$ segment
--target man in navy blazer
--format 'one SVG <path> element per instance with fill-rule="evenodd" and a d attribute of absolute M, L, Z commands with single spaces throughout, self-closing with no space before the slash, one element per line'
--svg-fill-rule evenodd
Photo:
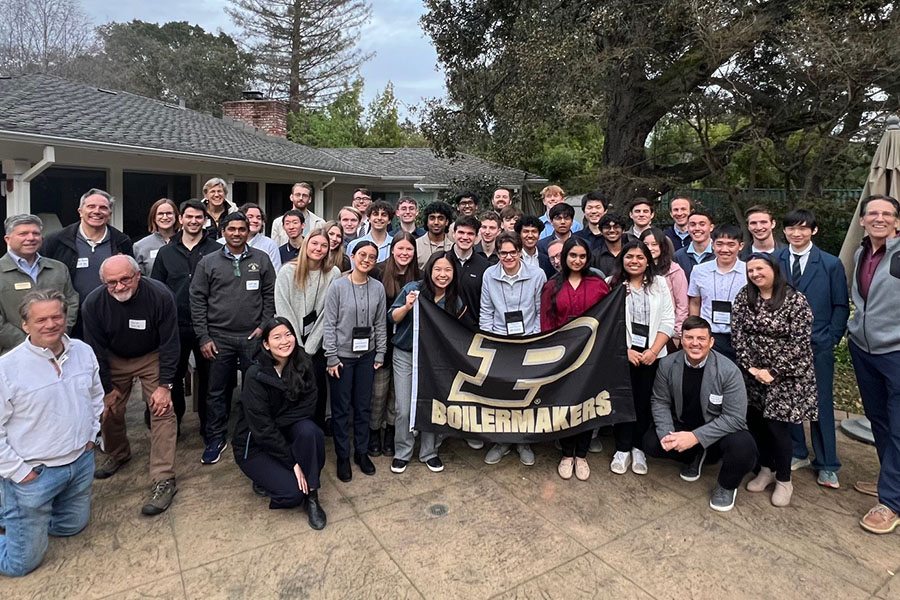
<path fill-rule="evenodd" d="M 849 314 L 848 286 L 842 263 L 838 258 L 821 250 L 812 243 L 812 237 L 818 232 L 814 212 L 804 209 L 789 211 L 783 218 L 784 233 L 790 245 L 774 253 L 788 282 L 805 295 L 813 314 L 812 339 L 819 411 L 819 421 L 810 423 L 814 459 L 811 463 L 802 425 L 793 425 L 791 433 L 793 442 L 792 471 L 811 464 L 818 474 L 817 482 L 825 487 L 839 488 L 837 473 L 841 465 L 836 454 L 836 447 L 833 396 L 834 364 L 834 347 L 839 344 L 846 331 Z"/>

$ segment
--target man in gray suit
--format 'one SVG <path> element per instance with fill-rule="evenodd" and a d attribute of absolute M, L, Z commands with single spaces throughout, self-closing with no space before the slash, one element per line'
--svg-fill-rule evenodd
<path fill-rule="evenodd" d="M 661 359 L 650 403 L 656 430 L 650 429 L 644 437 L 644 449 L 647 455 L 659 458 L 669 458 L 682 462 L 681 478 L 690 482 L 698 480 L 705 460 L 723 460 L 717 482 L 710 499 L 710 508 L 725 513 L 733 508 L 737 489 L 745 475 L 754 468 L 757 458 L 757 447 L 746 425 L 747 396 L 742 374 L 734 363 L 711 351 L 714 343 L 709 322 L 700 317 L 691 315 L 684 322 L 682 328 L 682 349 Z"/>

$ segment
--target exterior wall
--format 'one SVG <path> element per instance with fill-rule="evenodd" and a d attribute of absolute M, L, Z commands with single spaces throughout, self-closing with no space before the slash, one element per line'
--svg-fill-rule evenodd
<path fill-rule="evenodd" d="M 288 108 L 285 103 L 275 100 L 241 100 L 222 103 L 224 115 L 251 125 L 273 136 L 286 138 L 286 133 Z"/>

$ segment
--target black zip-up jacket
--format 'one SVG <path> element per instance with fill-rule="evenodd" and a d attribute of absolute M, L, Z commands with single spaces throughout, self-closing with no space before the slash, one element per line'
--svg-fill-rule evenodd
<path fill-rule="evenodd" d="M 76 241 L 80 220 L 50 235 L 44 240 L 41 250 L 42 255 L 52 258 L 65 264 L 69 271 L 70 277 L 74 280 L 77 266 L 78 256 Z M 122 254 L 134 257 L 133 243 L 130 237 L 110 225 L 107 225 L 111 248 L 111 255 Z"/>
<path fill-rule="evenodd" d="M 460 261 L 453 248 L 449 252 L 455 259 L 458 272 L 459 292 L 459 297 L 463 300 L 466 310 L 459 321 L 472 330 L 478 330 L 479 322 L 482 286 L 483 275 L 486 269 L 491 265 L 487 258 L 477 252 L 473 251 L 469 259 L 464 262 Z"/>
<path fill-rule="evenodd" d="M 151 274 L 151 278 L 161 282 L 171 289 L 175 297 L 178 316 L 179 330 L 191 330 L 192 324 L 189 290 L 191 279 L 199 262 L 204 256 L 221 250 L 223 246 L 214 239 L 207 235 L 190 250 L 185 247 L 182 241 L 182 232 L 178 231 L 171 241 L 160 249 L 155 260 Z"/>
<path fill-rule="evenodd" d="M 303 377 L 298 401 L 292 401 L 286 393 L 283 381 L 277 374 L 271 360 L 263 351 L 257 357 L 259 362 L 251 366 L 246 373 L 232 445 L 236 461 L 241 462 L 258 453 L 268 454 L 288 469 L 292 469 L 296 461 L 291 454 L 291 444 L 284 434 L 285 430 L 296 422 L 313 417 L 318 395 L 314 377 L 311 367 L 306 370 Z"/>

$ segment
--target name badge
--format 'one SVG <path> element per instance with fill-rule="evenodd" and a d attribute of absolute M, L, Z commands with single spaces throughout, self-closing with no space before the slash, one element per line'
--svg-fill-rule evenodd
<path fill-rule="evenodd" d="M 717 405 L 721 405 L 723 401 L 723 397 L 722 395 L 710 394 L 709 399 L 710 404 Z"/>
<path fill-rule="evenodd" d="M 370 348 L 370 338 L 372 331 L 372 327 L 354 327 L 352 330 L 352 350 L 355 352 L 368 352 Z"/>
<path fill-rule="evenodd" d="M 32 288 L 32 283 L 30 282 L 21 282 L 19 283 L 15 283 L 14 285 L 14 289 L 17 290 L 27 290 Z"/>
<path fill-rule="evenodd" d="M 150 257 L 151 259 L 155 259 L 157 257 L 159 250 L 160 249 L 155 249 L 150 251 Z"/>
<path fill-rule="evenodd" d="M 641 352 L 649 348 L 648 344 L 650 331 L 648 325 L 632 322 L 631 326 L 632 330 L 632 342 L 631 347 L 633 350 Z"/>
<path fill-rule="evenodd" d="M 146 330 L 146 320 L 140 319 L 142 320 L 133 319 L 129 319 L 129 328 L 136 330 Z"/>
<path fill-rule="evenodd" d="M 722 301 L 712 300 L 712 319 L 714 324 L 725 325 L 730 326 L 732 309 L 732 303 L 728 301 Z"/>
<path fill-rule="evenodd" d="M 77 259 L 76 268 L 80 269 L 83 268 L 88 268 L 89 266 L 89 258 L 85 257 Z"/>
<path fill-rule="evenodd" d="M 247 281 L 246 282 L 246 290 L 250 291 L 254 291 L 259 290 L 259 284 L 260 284 L 259 280 L 249 280 Z"/>
<path fill-rule="evenodd" d="M 524 318 L 522 310 L 504 312 L 504 317 L 507 331 L 507 335 L 523 335 L 525 331 L 524 328 Z"/>
<path fill-rule="evenodd" d="M 301 336 L 304 341 L 310 334 L 315 324 L 317 317 L 317 311 L 313 310 L 304 317 L 302 323 L 302 331 Z"/>

